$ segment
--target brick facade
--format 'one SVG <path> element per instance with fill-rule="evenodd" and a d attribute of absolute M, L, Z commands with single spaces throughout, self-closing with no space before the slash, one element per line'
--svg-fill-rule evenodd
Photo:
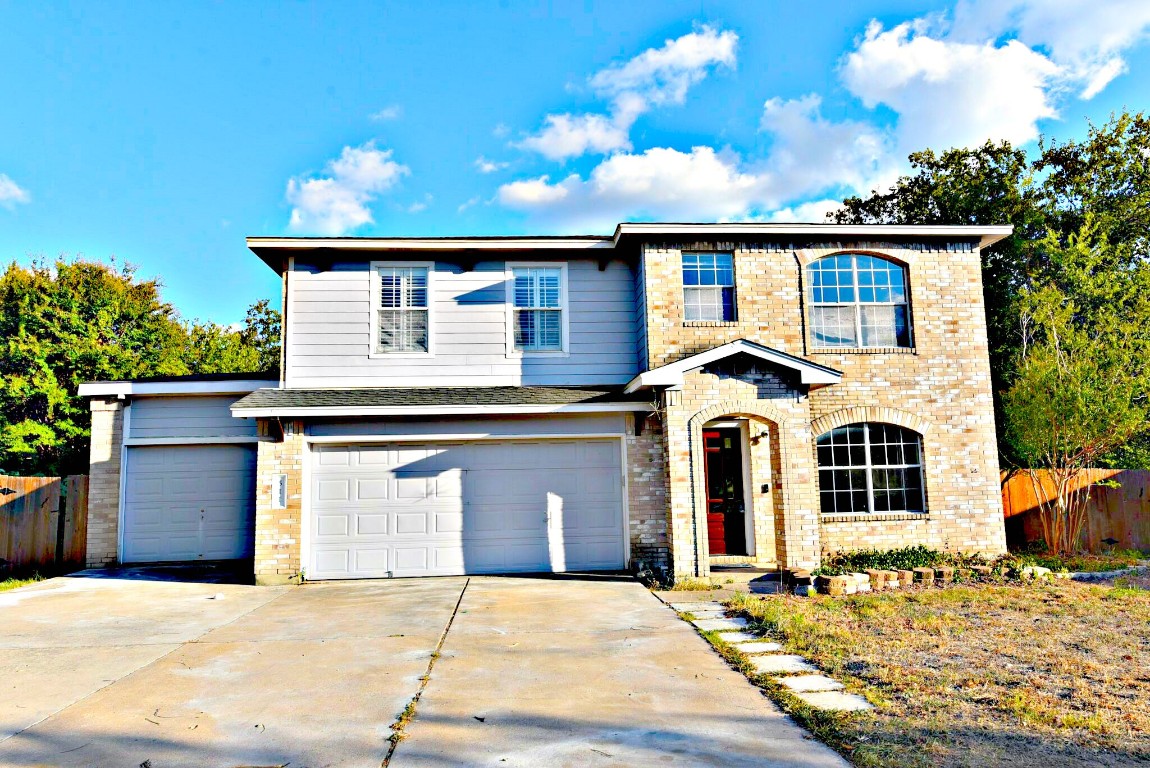
<path fill-rule="evenodd" d="M 631 429 L 626 441 L 628 496 L 628 525 L 631 559 L 634 567 L 644 569 L 667 568 L 669 561 L 667 482 L 665 467 L 665 449 L 661 422 L 654 418 L 648 418 L 643 414 L 635 414 L 629 421 Z M 636 436 L 633 420 L 638 420 L 640 429 Z"/>
<path fill-rule="evenodd" d="M 255 577 L 258 584 L 283 584 L 299 577 L 302 569 L 301 552 L 302 508 L 304 453 L 304 430 L 302 421 L 284 420 L 281 424 L 261 421 L 259 427 L 261 435 L 271 435 L 276 439 L 258 443 L 256 478 L 255 544 L 254 561 Z M 286 504 L 282 509 L 276 506 L 275 494 L 277 479 L 281 475 L 286 478 Z"/>
<path fill-rule="evenodd" d="M 120 484 L 125 400 L 94 398 L 89 402 L 92 418 L 90 448 L 86 564 L 89 568 L 115 564 L 118 560 Z"/>
<path fill-rule="evenodd" d="M 759 491 L 767 475 L 775 477 L 769 494 L 755 493 L 754 509 L 758 557 L 773 552 L 780 566 L 815 566 L 821 554 L 837 550 L 922 544 L 941 549 L 998 553 L 1005 548 L 978 248 L 962 242 L 915 245 L 886 243 L 766 244 L 713 243 L 649 244 L 642 249 L 638 295 L 645 299 L 644 367 L 655 368 L 736 339 L 744 339 L 833 368 L 844 374 L 841 383 L 812 390 L 789 380 L 786 372 L 763 365 L 715 365 L 688 375 L 681 390 L 663 392 L 669 502 L 668 530 L 675 574 L 702 575 L 708 573 L 705 509 L 703 498 L 700 430 L 705 421 L 738 415 L 765 426 L 770 438 L 750 448 L 752 489 Z M 820 351 L 810 345 L 804 308 L 805 266 L 818 258 L 840 252 L 865 252 L 903 264 L 907 268 L 914 344 L 910 349 Z M 819 511 L 815 437 L 833 427 L 860 421 L 880 421 L 906 426 L 922 435 L 927 512 L 923 515 L 863 516 L 822 516 Z M 733 322 L 686 322 L 683 317 L 681 255 L 684 250 L 733 252 L 737 313 Z M 773 523 L 775 542 L 764 545 L 765 520 Z"/>

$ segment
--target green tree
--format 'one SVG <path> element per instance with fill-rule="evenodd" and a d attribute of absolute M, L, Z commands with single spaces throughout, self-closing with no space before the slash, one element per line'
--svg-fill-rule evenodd
<path fill-rule="evenodd" d="M 1017 374 L 1002 400 L 1009 451 L 1029 477 L 1040 505 L 1040 516 L 1046 543 L 1057 553 L 1077 550 L 1090 499 L 1090 487 L 1082 482 L 1082 474 L 1145 432 L 1150 413 L 1150 265 L 1114 266 L 1118 257 L 1089 214 L 1078 232 L 1064 239 L 1052 231 L 1035 247 L 1048 261 L 1047 274 L 1022 287 L 1019 299 L 1021 334 Z"/>
<path fill-rule="evenodd" d="M 243 329 L 232 331 L 210 323 L 184 323 L 173 307 L 162 300 L 158 280 L 138 280 L 132 267 L 77 260 L 39 261 L 27 267 L 12 263 L 0 277 L 0 470 L 14 474 L 68 474 L 86 471 L 90 417 L 86 401 L 76 396 L 81 382 L 207 372 L 236 372 L 266 369 L 270 345 L 278 345 L 278 315 L 264 303 L 254 306 Z"/>
<path fill-rule="evenodd" d="M 1143 113 L 1121 113 L 1100 126 L 1091 125 L 1085 141 L 1060 143 L 1042 140 L 1034 159 L 1006 143 L 936 153 L 929 150 L 911 155 L 911 173 L 898 179 L 889 190 L 872 192 L 868 197 L 849 197 L 831 219 L 841 223 L 956 224 L 1013 224 L 1014 235 L 983 251 L 983 280 L 993 381 L 999 420 L 999 444 L 1006 464 L 1018 462 L 1003 431 L 1005 418 L 998 395 L 1009 387 L 1017 376 L 1026 329 L 1022 326 L 1037 284 L 1051 284 L 1064 292 L 1066 300 L 1084 308 L 1103 299 L 1090 293 L 1092 283 L 1072 280 L 1065 262 L 1052 258 L 1047 234 L 1054 231 L 1064 245 L 1090 222 L 1090 238 L 1107 242 L 1100 270 L 1132 271 L 1150 258 L 1150 119 Z M 1125 443 L 1096 458 L 1101 463 L 1124 461 L 1131 467 L 1150 467 L 1150 430 L 1144 428 Z"/>

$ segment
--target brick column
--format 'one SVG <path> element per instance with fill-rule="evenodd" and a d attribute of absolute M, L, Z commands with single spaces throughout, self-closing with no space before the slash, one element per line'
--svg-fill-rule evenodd
<path fill-rule="evenodd" d="M 266 585 L 284 584 L 297 579 L 301 573 L 301 544 L 304 444 L 303 423 L 299 421 L 283 421 L 282 436 L 275 442 L 266 441 L 258 443 L 256 479 L 256 506 L 254 571 L 257 584 Z M 278 509 L 275 497 L 276 478 L 281 475 L 285 476 L 287 485 L 286 506 Z M 277 424 L 260 423 L 260 434 L 266 434 L 271 429 L 278 432 Z"/>
<path fill-rule="evenodd" d="M 91 426 L 86 561 L 87 567 L 99 567 L 118 563 L 118 531 L 124 407 L 127 403 L 123 400 L 95 398 L 90 401 Z"/>

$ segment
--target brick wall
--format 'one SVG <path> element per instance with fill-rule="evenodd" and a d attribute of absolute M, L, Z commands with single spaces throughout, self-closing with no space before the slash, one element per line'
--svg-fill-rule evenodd
<path fill-rule="evenodd" d="M 257 584 L 280 584 L 288 582 L 299 576 L 301 569 L 301 546 L 304 432 L 302 421 L 283 421 L 282 435 L 276 426 L 261 420 L 259 427 L 261 436 L 270 433 L 278 439 L 258 443 L 256 478 L 256 505 L 254 569 Z M 283 474 L 287 481 L 286 508 L 273 508 L 276 477 Z"/>
<path fill-rule="evenodd" d="M 668 526 L 668 512 L 664 448 L 662 426 L 657 418 L 646 418 L 646 414 L 636 414 L 631 418 L 640 420 L 642 424 L 641 434 L 635 436 L 633 427 L 626 440 L 628 491 L 628 523 L 632 566 L 641 561 L 646 568 L 670 568 L 670 556 L 667 536 Z M 629 426 L 634 424 L 629 417 Z"/>
<path fill-rule="evenodd" d="M 666 407 L 671 546 L 677 574 L 700 569 L 694 560 L 699 534 L 691 488 L 702 479 L 692 476 L 689 419 L 716 403 L 753 405 L 769 402 L 788 423 L 771 442 L 784 457 L 773 499 L 779 562 L 804 565 L 825 551 L 873 546 L 882 548 L 919 543 L 951 550 L 1001 552 L 1005 548 L 978 249 L 962 242 L 921 245 L 857 242 L 791 245 L 792 244 L 709 243 L 647 243 L 642 250 L 642 294 L 646 299 L 646 367 L 657 367 L 741 337 L 842 371 L 843 382 L 802 395 L 801 387 L 775 396 L 748 379 L 717 380 L 712 374 L 696 373 Z M 824 518 L 819 514 L 814 435 L 845 419 L 883 419 L 914 428 L 923 435 L 928 515 L 910 518 Z M 904 264 L 908 270 L 914 349 L 821 352 L 810 345 L 804 314 L 805 266 L 819 257 L 846 251 L 866 251 Z M 734 322 L 687 323 L 682 314 L 681 254 L 685 249 L 734 252 L 737 312 Z M 756 503 L 756 520 L 769 514 Z M 788 398 L 806 413 L 793 413 Z"/>
<path fill-rule="evenodd" d="M 113 564 L 118 561 L 118 528 L 123 430 L 124 400 L 93 398 L 90 403 L 92 418 L 90 449 L 86 566 L 95 567 Z"/>

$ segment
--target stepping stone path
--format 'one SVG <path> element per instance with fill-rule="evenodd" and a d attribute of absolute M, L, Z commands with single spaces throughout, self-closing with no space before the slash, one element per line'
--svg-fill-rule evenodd
<path fill-rule="evenodd" d="M 862 696 L 845 692 L 843 684 L 819 673 L 819 669 L 801 656 L 781 653 L 782 646 L 748 630 L 749 623 L 741 617 L 726 617 L 726 607 L 720 602 L 703 600 L 695 602 L 679 602 L 667 604 L 675 610 L 695 616 L 691 623 L 702 631 L 718 631 L 720 638 L 748 657 L 748 661 L 758 673 L 769 675 L 809 706 L 819 709 L 839 711 L 860 711 L 872 709 L 872 705 Z"/>
<path fill-rule="evenodd" d="M 779 682 L 785 687 L 796 693 L 820 692 L 840 690 L 844 688 L 843 684 L 831 678 L 821 675 L 797 675 L 779 678 Z"/>
<path fill-rule="evenodd" d="M 811 664 L 802 656 L 786 654 L 773 654 L 771 655 L 758 655 L 750 657 L 749 661 L 758 673 L 816 673 L 820 670 Z"/>
<path fill-rule="evenodd" d="M 747 642 L 735 642 L 731 645 L 744 654 L 776 653 L 782 651 L 782 646 L 778 643 L 763 640 L 756 635 L 754 640 Z"/>

